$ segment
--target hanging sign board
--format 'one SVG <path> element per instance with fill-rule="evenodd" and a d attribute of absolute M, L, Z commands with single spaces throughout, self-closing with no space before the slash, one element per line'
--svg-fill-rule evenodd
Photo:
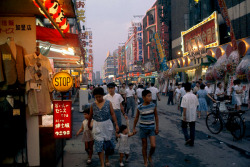
<path fill-rule="evenodd" d="M 71 75 L 69 73 L 65 72 L 59 72 L 55 74 L 52 81 L 53 85 L 55 89 L 56 90 L 60 92 L 67 92 L 73 85 L 73 79 Z"/>
<path fill-rule="evenodd" d="M 72 101 L 70 100 L 59 101 L 55 100 L 53 102 L 53 109 L 54 113 L 53 120 L 54 138 L 71 138 L 72 136 L 72 120 L 71 113 Z"/>

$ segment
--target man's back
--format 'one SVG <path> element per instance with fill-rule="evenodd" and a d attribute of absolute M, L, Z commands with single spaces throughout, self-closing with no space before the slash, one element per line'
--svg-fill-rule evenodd
<path fill-rule="evenodd" d="M 199 104 L 198 99 L 193 93 L 189 92 L 187 92 L 183 97 L 181 105 L 181 107 L 186 108 L 186 120 L 187 122 L 191 122 L 196 121 L 197 113 L 196 114 L 197 107 Z"/>

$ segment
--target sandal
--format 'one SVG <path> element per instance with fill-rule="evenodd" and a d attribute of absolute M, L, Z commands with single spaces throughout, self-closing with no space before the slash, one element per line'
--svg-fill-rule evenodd
<path fill-rule="evenodd" d="M 110 167 L 111 166 L 109 162 L 106 162 L 105 165 L 106 167 Z"/>
<path fill-rule="evenodd" d="M 87 164 L 90 164 L 92 162 L 91 159 L 88 159 L 87 162 Z"/>

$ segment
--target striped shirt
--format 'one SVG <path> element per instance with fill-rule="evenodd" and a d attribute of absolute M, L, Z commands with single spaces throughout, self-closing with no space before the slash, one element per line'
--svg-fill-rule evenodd
<path fill-rule="evenodd" d="M 145 106 L 142 104 L 139 105 L 138 108 L 140 115 L 140 119 L 139 123 L 140 123 L 139 127 L 141 128 L 152 129 L 150 128 L 155 128 L 155 117 L 154 110 L 156 106 L 154 103 L 150 103 L 150 104 Z"/>

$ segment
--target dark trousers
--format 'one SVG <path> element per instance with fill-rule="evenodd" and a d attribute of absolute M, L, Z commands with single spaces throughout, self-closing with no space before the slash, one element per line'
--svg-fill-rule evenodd
<path fill-rule="evenodd" d="M 168 106 L 171 102 L 173 106 L 174 105 L 173 100 L 173 91 L 170 91 L 169 93 L 168 104 Z"/>
<path fill-rule="evenodd" d="M 185 139 L 186 142 L 187 140 L 191 139 L 190 144 L 192 145 L 194 144 L 195 134 L 195 122 L 188 122 L 182 121 L 182 129 Z M 189 123 L 190 131 L 190 136 L 188 133 L 187 126 Z"/>

